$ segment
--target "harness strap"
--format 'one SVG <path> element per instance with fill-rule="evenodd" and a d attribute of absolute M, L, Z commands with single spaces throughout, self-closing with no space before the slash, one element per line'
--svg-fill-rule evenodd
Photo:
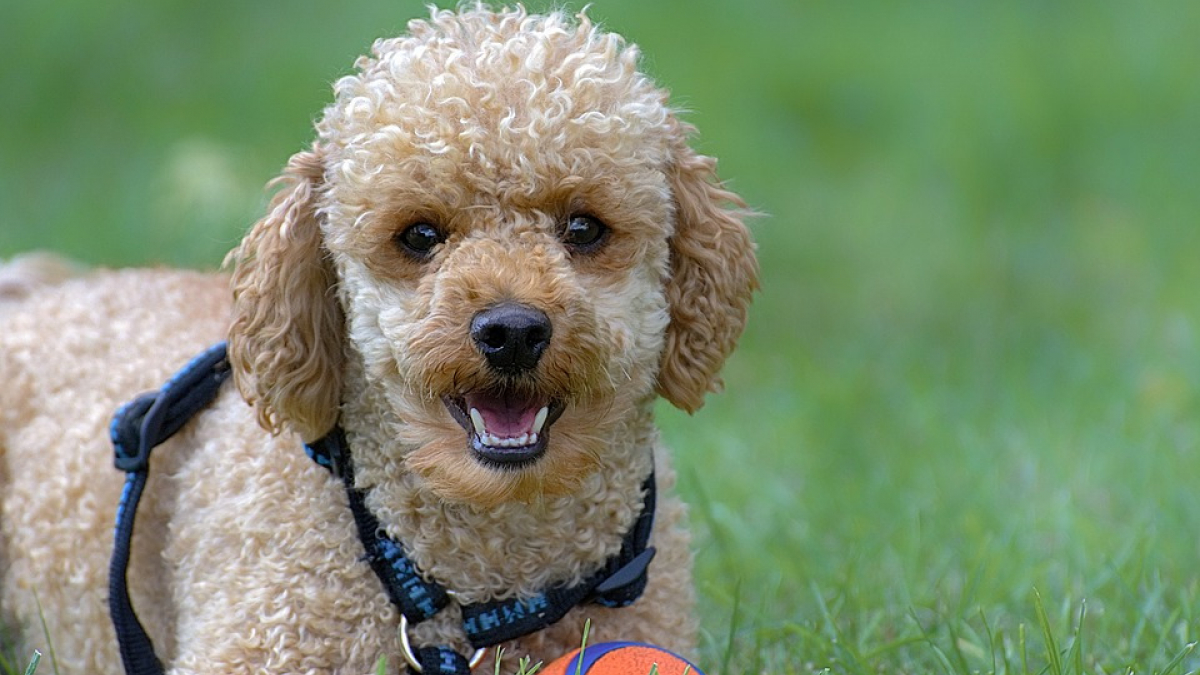
<path fill-rule="evenodd" d="M 656 499 L 655 475 L 652 471 L 643 485 L 643 509 L 624 539 L 621 551 L 607 561 L 605 566 L 576 586 L 561 585 L 542 592 L 530 598 L 515 598 L 462 606 L 463 628 L 475 648 L 490 646 L 542 630 L 558 622 L 573 608 L 582 604 L 593 603 L 612 608 L 628 606 L 642 595 L 648 580 L 648 566 L 657 551 L 648 545 Z"/>
<path fill-rule="evenodd" d="M 360 538 L 366 551 L 367 562 L 382 582 L 390 599 L 412 623 L 418 623 L 432 617 L 449 604 L 449 596 L 441 586 L 424 580 L 396 542 L 389 538 L 376 518 L 365 505 L 365 492 L 354 487 L 353 469 L 344 432 L 339 426 L 334 428 L 327 436 L 305 446 L 309 456 L 341 478 L 344 482 L 351 512 Z"/>
<path fill-rule="evenodd" d="M 621 551 L 610 559 L 598 572 L 574 586 L 556 586 L 534 596 L 462 605 L 463 629 L 471 645 L 477 649 L 489 647 L 539 631 L 559 621 L 574 607 L 590 602 L 609 607 L 625 607 L 641 597 L 648 580 L 648 567 L 656 551 L 648 545 L 656 502 L 656 483 L 653 470 L 643 485 L 643 508 L 624 539 Z M 425 579 L 404 552 L 402 546 L 390 538 L 365 506 L 363 491 L 355 487 L 348 445 L 343 429 L 336 427 L 327 436 L 306 445 L 306 451 L 315 462 L 343 480 L 351 509 L 370 564 L 383 584 L 389 596 L 411 623 L 423 622 L 449 603 L 448 593 L 439 584 Z"/>
<path fill-rule="evenodd" d="M 420 675 L 471 675 L 471 668 L 467 659 L 451 649 L 444 647 L 427 647 L 416 650 L 416 660 L 421 666 Z"/>
<path fill-rule="evenodd" d="M 115 415 L 110 426 L 110 436 L 114 446 L 116 467 L 126 472 L 126 481 L 117 510 L 113 554 L 110 562 L 109 589 L 110 616 L 117 635 L 118 645 L 126 675 L 162 675 L 163 667 L 154 652 L 152 643 L 132 607 L 128 592 L 127 575 L 136 510 L 147 481 L 151 450 L 172 436 L 192 417 L 211 402 L 231 372 L 226 356 L 226 345 L 222 342 L 195 358 L 158 391 L 142 395 L 121 408 Z"/>

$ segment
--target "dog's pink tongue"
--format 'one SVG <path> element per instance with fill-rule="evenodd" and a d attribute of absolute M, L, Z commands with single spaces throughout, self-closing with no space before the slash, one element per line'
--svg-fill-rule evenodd
<path fill-rule="evenodd" d="M 523 398 L 506 396 L 499 397 L 481 393 L 466 395 L 465 400 L 469 410 L 473 408 L 478 410 L 483 419 L 487 432 L 501 438 L 515 438 L 531 432 L 536 416 L 542 405 Z"/>

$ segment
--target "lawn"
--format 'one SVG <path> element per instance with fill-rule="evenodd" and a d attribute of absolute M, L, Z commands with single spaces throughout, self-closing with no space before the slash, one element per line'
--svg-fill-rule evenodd
<path fill-rule="evenodd" d="M 721 174 L 765 216 L 754 222 L 764 280 L 746 336 L 726 370 L 727 391 L 691 418 L 664 405 L 660 418 L 682 468 L 681 490 L 693 505 L 706 669 L 726 673 L 1200 673 L 1200 487 L 1200 2 L 1125 3 L 1114 0 L 1009 1 L 1004 3 L 759 0 L 754 2 L 598 0 L 589 13 L 643 47 L 646 66 L 700 129 L 700 149 L 721 158 Z M 376 36 L 394 33 L 425 11 L 418 2 L 85 2 L 9 3 L 0 9 L 0 258 L 30 248 L 53 248 L 97 265 L 166 264 L 213 268 L 264 206 L 263 184 L 311 137 L 311 122 L 329 97 L 329 85 Z"/>

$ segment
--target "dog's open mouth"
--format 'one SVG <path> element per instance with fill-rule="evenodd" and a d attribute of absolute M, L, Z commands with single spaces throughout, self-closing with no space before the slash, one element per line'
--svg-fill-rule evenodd
<path fill-rule="evenodd" d="M 561 402 L 516 394 L 495 392 L 470 392 L 457 397 L 443 396 L 443 402 L 451 415 L 467 433 L 468 447 L 484 462 L 509 468 L 522 466 L 536 461 L 546 451 L 550 427 L 562 414 L 564 407 Z"/>

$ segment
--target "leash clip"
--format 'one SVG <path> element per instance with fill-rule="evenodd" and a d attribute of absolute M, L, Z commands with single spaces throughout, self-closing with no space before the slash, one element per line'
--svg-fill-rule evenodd
<path fill-rule="evenodd" d="M 399 629 L 402 649 L 402 655 L 412 670 L 417 673 L 425 673 L 422 656 L 428 657 L 433 653 L 425 649 L 419 650 L 423 653 L 419 656 L 412 647 L 408 634 L 409 623 L 407 618 L 402 612 Z M 488 652 L 488 648 L 477 648 L 467 663 L 467 669 L 472 671 L 481 663 Z M 436 658 L 444 659 L 448 656 L 457 657 L 457 659 L 451 658 L 451 662 L 463 658 L 455 652 L 442 648 L 428 648 L 436 652 Z M 453 671 L 443 667 L 443 672 L 453 672 Z"/>

